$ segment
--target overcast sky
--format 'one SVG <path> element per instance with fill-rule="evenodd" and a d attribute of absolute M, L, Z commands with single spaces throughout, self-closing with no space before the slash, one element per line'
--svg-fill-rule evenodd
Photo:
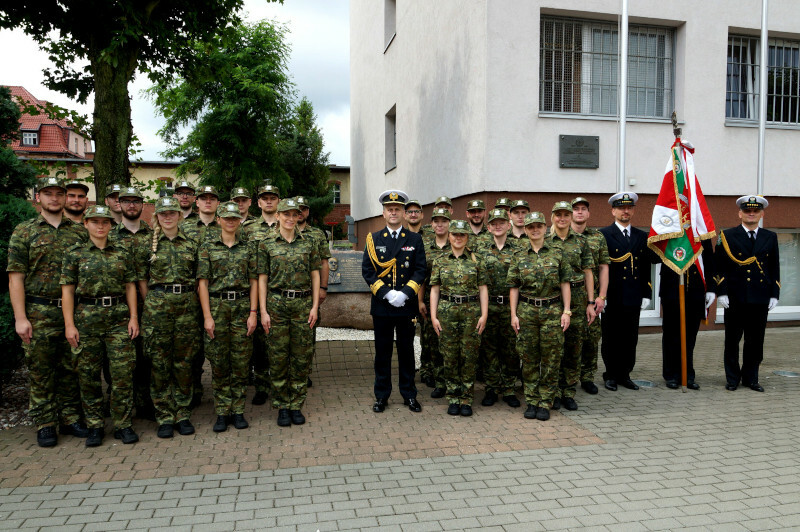
<path fill-rule="evenodd" d="M 330 152 L 330 164 L 349 165 L 350 159 L 349 142 L 349 0 L 285 0 L 283 5 L 256 0 L 245 0 L 246 21 L 269 19 L 286 23 L 290 32 L 288 36 L 291 53 L 289 69 L 297 88 L 298 97 L 307 96 L 313 104 L 325 140 L 326 150 Z M 90 115 L 92 102 L 83 107 L 59 93 L 48 90 L 42 84 L 42 70 L 50 64 L 46 56 L 30 38 L 20 31 L 0 30 L 0 80 L 1 85 L 22 85 L 38 98 Z M 153 105 L 141 95 L 141 91 L 149 87 L 149 81 L 143 76 L 138 76 L 130 86 L 132 101 L 132 119 L 134 130 L 141 142 L 143 151 L 139 156 L 144 160 L 162 160 L 160 153 L 165 147 L 156 133 L 162 124 L 162 118 L 156 115 Z"/>

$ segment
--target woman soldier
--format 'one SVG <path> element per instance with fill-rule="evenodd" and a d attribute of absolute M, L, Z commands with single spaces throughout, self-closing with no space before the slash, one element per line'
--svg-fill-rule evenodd
<path fill-rule="evenodd" d="M 163 197 L 156 202 L 153 223 L 154 232 L 151 241 L 141 252 L 148 258 L 137 261 L 142 265 L 139 284 L 140 291 L 145 297 L 142 325 L 145 354 L 152 362 L 151 381 L 151 395 L 159 425 L 157 436 L 161 438 L 172 438 L 176 423 L 180 435 L 194 434 L 194 428 L 190 420 L 192 392 L 192 361 L 198 350 L 200 338 L 198 333 L 199 307 L 195 289 L 198 244 L 187 236 L 179 226 L 182 217 L 179 203 L 175 198 Z"/>
<path fill-rule="evenodd" d="M 128 248 L 118 243 L 111 243 L 108 239 L 112 217 L 108 206 L 93 205 L 87 209 L 83 223 L 88 232 L 89 242 L 73 246 L 65 255 L 60 281 L 62 288 L 62 310 L 64 318 L 66 338 L 76 355 L 82 404 L 89 432 L 85 445 L 89 447 L 100 446 L 104 437 L 103 392 L 100 378 L 104 353 L 108 356 L 112 382 L 110 403 L 115 437 L 130 445 L 139 439 L 131 427 L 133 400 L 132 379 L 136 355 L 133 340 L 139 333 L 137 309 L 136 276 Z"/>
<path fill-rule="evenodd" d="M 200 246 L 197 269 L 198 293 L 204 320 L 204 331 L 205 353 L 212 366 L 212 387 L 217 418 L 213 428 L 214 433 L 226 431 L 230 419 L 236 429 L 246 429 L 249 425 L 244 416 L 247 381 L 253 344 L 251 336 L 256 329 L 258 300 L 255 247 L 240 238 L 239 227 L 243 218 L 236 203 L 231 201 L 222 204 L 217 210 L 217 221 L 221 230 L 218 234 L 207 238 Z"/>
<path fill-rule="evenodd" d="M 258 279 L 261 322 L 270 343 L 269 367 L 273 390 L 273 406 L 279 410 L 277 421 L 278 426 L 300 425 L 306 422 L 301 409 L 306 398 L 308 377 L 313 349 L 313 328 L 316 323 L 318 314 L 321 261 L 315 240 L 304 236 L 295 230 L 300 213 L 300 206 L 295 199 L 284 199 L 279 202 L 277 211 L 279 230 L 274 237 L 261 240 L 258 244 Z"/>
<path fill-rule="evenodd" d="M 488 292 L 483 265 L 466 246 L 471 229 L 466 220 L 455 220 L 450 222 L 449 231 L 450 253 L 440 255 L 434 261 L 430 280 L 431 288 L 430 301 L 431 323 L 439 337 L 439 347 L 444 363 L 444 377 L 449 405 L 447 412 L 451 415 L 471 416 L 476 365 L 481 334 L 485 327 L 488 315 Z"/>
<path fill-rule="evenodd" d="M 545 220 L 542 212 L 532 212 L 525 217 L 525 228 L 529 241 L 521 243 L 521 248 L 509 268 L 508 283 L 510 287 L 510 306 L 512 327 L 517 335 L 516 348 L 522 362 L 523 387 L 528 406 L 524 418 L 546 420 L 550 417 L 549 411 L 558 390 L 558 379 L 564 340 L 564 332 L 569 326 L 571 313 L 570 308 L 570 283 L 571 269 L 562 256 L 562 248 L 545 241 Z"/>

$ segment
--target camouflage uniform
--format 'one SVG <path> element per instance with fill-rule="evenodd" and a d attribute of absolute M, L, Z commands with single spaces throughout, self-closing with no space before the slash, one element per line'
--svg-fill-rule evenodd
<path fill-rule="evenodd" d="M 216 415 L 244 414 L 246 391 L 252 347 L 252 337 L 247 336 L 247 323 L 250 313 L 250 279 L 257 279 L 256 246 L 236 237 L 233 246 L 229 247 L 222 242 L 221 235 L 217 238 L 206 240 L 200 247 L 197 268 L 197 279 L 208 279 L 209 303 L 212 317 L 215 323 L 214 338 L 204 335 L 205 352 L 211 363 L 212 373 L 212 385 Z"/>
<path fill-rule="evenodd" d="M 189 419 L 192 394 L 192 362 L 199 348 L 200 336 L 198 329 L 199 307 L 195 289 L 197 250 L 197 242 L 189 239 L 180 227 L 177 235 L 172 241 L 161 231 L 158 236 L 157 252 L 152 253 L 152 239 L 140 253 L 149 258 L 143 263 L 139 277 L 147 280 L 148 292 L 145 301 L 141 327 L 144 343 L 145 355 L 152 361 L 151 384 L 151 395 L 156 412 L 156 420 L 161 425 L 170 424 Z M 182 285 L 177 290 L 173 285 Z M 148 260 L 154 254 L 155 260 Z"/>
<path fill-rule="evenodd" d="M 440 294 L 437 312 L 437 316 L 442 327 L 439 344 L 444 364 L 443 371 L 446 388 L 446 396 L 450 404 L 472 405 L 477 356 L 481 338 L 476 328 L 481 312 L 480 303 L 478 299 L 479 287 L 487 284 L 483 263 L 467 248 L 458 258 L 451 253 L 443 253 L 434 260 L 430 281 L 431 286 L 440 285 Z M 447 300 L 447 296 L 476 296 L 474 301 L 455 302 Z"/>
<path fill-rule="evenodd" d="M 583 342 L 581 353 L 580 382 L 593 382 L 597 368 L 599 343 L 602 336 L 601 325 L 601 316 L 599 315 L 588 328 L 588 333 Z M 594 281 L 595 295 L 599 294 L 599 266 L 610 264 L 607 242 L 605 238 L 599 230 L 587 227 L 582 234 L 587 241 L 591 252 L 594 265 L 592 269 Z"/>
<path fill-rule="evenodd" d="M 52 227 L 41 214 L 35 218 L 18 224 L 9 239 L 7 272 L 17 272 L 25 274 L 24 287 L 26 298 L 25 310 L 32 327 L 31 343 L 23 345 L 30 374 L 30 397 L 29 414 L 39 428 L 60 421 L 63 426 L 78 422 L 82 416 L 78 375 L 70 347 L 65 338 L 63 316 L 60 306 L 61 291 L 60 280 L 62 260 L 70 246 L 87 241 L 87 233 L 84 227 L 63 216 L 58 228 Z M 30 297 L 50 299 L 52 303 L 30 301 Z"/>
<path fill-rule="evenodd" d="M 421 340 L 421 366 L 420 373 L 422 380 L 430 376 L 434 378 L 436 388 L 446 389 L 443 371 L 443 361 L 439 345 L 439 337 L 434 330 L 430 318 L 430 277 L 435 259 L 440 256 L 449 253 L 451 248 L 448 241 L 441 249 L 436 244 L 433 229 L 431 234 L 423 237 L 427 267 L 426 272 L 424 302 L 428 309 L 428 316 L 422 321 Z"/>
<path fill-rule="evenodd" d="M 326 235 L 321 229 L 306 224 L 306 225 L 301 232 L 304 236 L 312 238 L 317 244 L 320 261 L 331 259 L 331 254 Z M 316 338 L 318 325 L 322 315 L 318 309 L 318 320 L 313 330 L 312 339 L 315 354 Z M 313 354 L 312 358 L 309 362 L 308 374 L 310 376 L 313 362 Z M 328 280 L 326 279 L 320 279 L 321 286 L 327 286 Z"/>
<path fill-rule="evenodd" d="M 574 398 L 580 377 L 581 354 L 584 341 L 588 336 L 588 324 L 586 314 L 588 299 L 585 283 L 584 269 L 594 268 L 594 264 L 587 240 L 570 228 L 567 235 L 566 239 L 562 240 L 556 236 L 554 231 L 549 233 L 546 240 L 554 246 L 561 246 L 563 250 L 563 260 L 570 266 L 571 302 L 572 314 L 569 327 L 564 334 L 564 347 L 559 378 L 560 397 Z"/>
<path fill-rule="evenodd" d="M 130 314 L 125 295 L 127 283 L 133 283 L 137 280 L 134 265 L 130 258 L 130 249 L 120 242 L 108 242 L 105 248 L 99 249 L 91 241 L 71 247 L 65 256 L 60 277 L 60 284 L 75 286 L 74 318 L 80 341 L 78 348 L 72 350 L 76 354 L 82 402 L 88 428 L 104 428 L 101 374 L 104 356 L 108 357 L 112 384 L 110 403 L 111 416 L 115 430 L 131 427 L 131 416 L 133 405 L 133 389 L 132 380 L 136 357 L 134 345 L 128 334 Z M 102 297 L 107 301 L 92 301 Z M 119 298 L 113 304 L 111 298 Z"/>
<path fill-rule="evenodd" d="M 529 244 L 518 252 L 509 268 L 508 277 L 509 286 L 519 288 L 519 299 L 517 311 L 520 327 L 517 337 L 516 348 L 522 362 L 523 385 L 527 405 L 550 409 L 558 391 L 559 372 L 564 341 L 564 334 L 560 325 L 561 316 L 563 311 L 560 288 L 560 283 L 569 281 L 571 274 L 570 266 L 562 259 L 562 248 L 553 246 L 546 240 L 537 254 Z M 540 306 L 523 301 L 525 298 L 553 300 Z"/>
<path fill-rule="evenodd" d="M 271 328 L 267 338 L 270 346 L 269 357 L 269 369 L 273 390 L 273 406 L 280 409 L 300 410 L 306 398 L 308 374 L 313 353 L 313 335 L 307 321 L 312 305 L 312 293 L 304 296 L 286 297 L 281 291 L 311 291 L 311 272 L 321 268 L 317 242 L 297 232 L 292 242 L 287 242 L 278 231 L 275 237 L 262 240 L 258 243 L 258 273 L 267 275 L 268 281 L 267 307 L 271 322 Z"/>

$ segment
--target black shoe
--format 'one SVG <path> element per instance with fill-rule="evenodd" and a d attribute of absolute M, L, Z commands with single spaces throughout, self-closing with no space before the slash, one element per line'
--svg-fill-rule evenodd
<path fill-rule="evenodd" d="M 455 416 L 460 415 L 460 405 L 456 403 L 451 403 L 448 407 L 447 413 L 450 415 Z"/>
<path fill-rule="evenodd" d="M 178 433 L 185 436 L 193 434 L 195 430 L 191 422 L 187 419 L 178 422 Z"/>
<path fill-rule="evenodd" d="M 612 379 L 608 379 L 607 381 L 606 379 L 604 385 L 607 390 L 613 391 L 617 391 L 618 387 L 616 381 Z"/>
<path fill-rule="evenodd" d="M 307 388 L 311 388 L 313 386 L 313 382 L 311 378 L 309 378 L 311 377 L 307 378 Z"/>
<path fill-rule="evenodd" d="M 536 419 L 543 421 L 545 421 L 549 419 L 550 418 L 550 414 L 549 409 L 542 407 L 540 407 L 537 412 L 536 415 Z"/>
<path fill-rule="evenodd" d="M 198 393 L 193 394 L 189 407 L 190 409 L 194 409 L 201 405 L 202 397 L 202 392 Z"/>
<path fill-rule="evenodd" d="M 735 384 L 729 384 L 726 384 L 725 389 L 729 391 L 734 391 L 739 387 Z"/>
<path fill-rule="evenodd" d="M 243 414 L 233 414 L 233 424 L 236 429 L 240 430 L 249 428 L 249 424 L 245 419 Z"/>
<path fill-rule="evenodd" d="M 534 419 L 537 417 L 538 407 L 533 405 L 528 405 L 527 409 L 524 414 L 525 419 Z"/>
<path fill-rule="evenodd" d="M 300 410 L 290 410 L 289 412 L 292 424 L 299 425 L 304 424 L 306 420 L 305 418 Z"/>
<path fill-rule="evenodd" d="M 589 381 L 585 381 L 587 382 L 582 382 L 581 385 L 582 389 L 587 393 L 593 395 L 598 393 L 598 387 L 594 384 L 596 383 Z"/>
<path fill-rule="evenodd" d="M 114 439 L 121 439 L 123 444 L 131 444 L 135 443 L 139 441 L 139 437 L 133 430 L 130 426 L 122 429 L 118 429 L 114 431 Z"/>
<path fill-rule="evenodd" d="M 484 396 L 481 402 L 481 406 L 492 406 L 499 399 L 496 393 L 492 391 L 487 391 Z"/>
<path fill-rule="evenodd" d="M 430 388 L 435 388 L 435 380 L 433 376 L 427 376 L 422 379 L 423 383 Z"/>
<path fill-rule="evenodd" d="M 754 383 L 749 385 L 750 389 L 754 391 L 761 392 L 763 393 L 765 391 L 763 387 L 758 383 Z"/>
<path fill-rule="evenodd" d="M 156 421 L 155 415 L 155 411 L 154 406 L 151 405 L 147 406 L 136 406 L 136 417 L 147 420 L 152 421 Z"/>
<path fill-rule="evenodd" d="M 408 399 L 404 399 L 404 405 L 408 406 L 410 411 L 415 412 L 420 412 L 422 408 L 420 403 L 415 399 L 417 398 L 410 398 Z"/>
<path fill-rule="evenodd" d="M 51 447 L 56 446 L 58 438 L 55 426 L 49 426 L 41 428 L 37 432 L 37 444 L 41 447 Z"/>
<path fill-rule="evenodd" d="M 291 420 L 288 409 L 279 409 L 277 420 L 278 426 L 285 427 L 291 425 Z"/>
<path fill-rule="evenodd" d="M 687 388 L 693 390 L 699 390 L 700 388 L 700 387 L 697 383 L 693 382 L 689 382 L 688 384 L 687 382 Z"/>
<path fill-rule="evenodd" d="M 473 412 L 471 405 L 470 405 L 465 404 L 460 406 L 460 415 L 466 417 L 472 416 Z"/>
<path fill-rule="evenodd" d="M 619 384 L 626 388 L 633 390 L 639 390 L 639 386 L 634 383 L 630 378 L 629 378 L 619 382 Z"/>
<path fill-rule="evenodd" d="M 170 423 L 160 425 L 157 431 L 157 437 L 162 438 L 172 438 L 174 430 L 174 425 Z"/>
<path fill-rule="evenodd" d="M 561 402 L 565 409 L 569 410 L 570 411 L 574 411 L 578 409 L 578 406 L 574 398 L 570 397 L 562 397 Z"/>
<path fill-rule="evenodd" d="M 553 401 L 552 408 L 554 410 L 559 410 L 561 407 L 561 399 L 560 397 L 556 397 Z"/>
<path fill-rule="evenodd" d="M 373 412 L 379 413 L 384 412 L 385 409 L 388 402 L 386 398 L 379 398 L 381 399 L 377 399 L 372 408 Z"/>
<path fill-rule="evenodd" d="M 444 388 L 436 387 L 435 387 L 431 393 L 430 396 L 433 398 L 441 398 L 445 396 L 446 392 Z"/>
<path fill-rule="evenodd" d="M 268 396 L 267 392 L 263 391 L 257 391 L 252 399 L 251 404 L 256 405 L 263 405 L 266 403 Z"/>
<path fill-rule="evenodd" d="M 88 430 L 88 435 L 85 443 L 86 447 L 96 447 L 101 445 L 104 437 L 104 428 L 92 428 Z"/>
<path fill-rule="evenodd" d="M 227 416 L 223 415 L 218 415 L 216 421 L 213 426 L 212 430 L 217 433 L 226 431 L 228 427 L 228 423 Z"/>
<path fill-rule="evenodd" d="M 521 404 L 518 398 L 514 395 L 505 395 L 507 396 L 503 396 L 503 401 L 509 406 L 513 408 L 516 408 L 521 406 Z"/>
<path fill-rule="evenodd" d="M 59 432 L 63 435 L 72 435 L 76 437 L 82 438 L 86 438 L 89 434 L 89 430 L 82 424 L 84 423 L 77 422 L 67 425 L 63 425 L 59 427 Z"/>
<path fill-rule="evenodd" d="M 671 381 L 671 380 L 666 382 L 666 387 L 670 389 L 677 389 L 679 388 L 679 384 L 675 381 Z"/>

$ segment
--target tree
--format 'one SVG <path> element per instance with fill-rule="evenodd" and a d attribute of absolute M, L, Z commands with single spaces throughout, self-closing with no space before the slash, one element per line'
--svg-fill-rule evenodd
<path fill-rule="evenodd" d="M 238 12 L 244 0 L 83 0 L 79 2 L 66 2 L 58 0 L 19 0 L 14 2 L 4 2 L 0 8 L 0 28 L 21 28 L 49 54 L 54 67 L 44 70 L 45 85 L 83 103 L 94 92 L 93 137 L 95 143 L 94 174 L 97 197 L 104 197 L 106 184 L 113 181 L 129 183 L 130 179 L 128 150 L 132 136 L 130 98 L 128 84 L 137 72 L 145 73 L 156 82 L 203 65 L 199 57 L 191 52 L 195 43 L 209 40 L 218 34 L 228 31 L 239 21 Z"/>

